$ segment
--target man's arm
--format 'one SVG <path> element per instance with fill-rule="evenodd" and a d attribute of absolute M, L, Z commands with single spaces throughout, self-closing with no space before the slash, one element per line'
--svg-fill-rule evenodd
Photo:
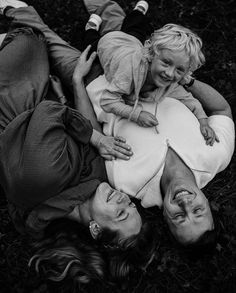
<path fill-rule="evenodd" d="M 197 80 L 195 80 L 193 84 L 189 87 L 188 86 L 188 91 L 190 91 L 195 98 L 199 100 L 203 107 L 208 113 L 210 115 L 224 115 L 230 117 L 228 118 L 232 118 L 232 114 L 231 109 L 228 103 L 220 93 L 213 88 L 207 84 Z"/>

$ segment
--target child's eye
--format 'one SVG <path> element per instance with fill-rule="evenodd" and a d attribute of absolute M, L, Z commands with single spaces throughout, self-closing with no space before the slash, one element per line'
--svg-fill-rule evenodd
<path fill-rule="evenodd" d="M 170 61 L 165 59 L 163 59 L 162 62 L 167 65 L 170 65 Z"/>
<path fill-rule="evenodd" d="M 180 74 L 183 74 L 185 71 L 185 69 L 183 68 L 177 68 L 177 72 Z"/>

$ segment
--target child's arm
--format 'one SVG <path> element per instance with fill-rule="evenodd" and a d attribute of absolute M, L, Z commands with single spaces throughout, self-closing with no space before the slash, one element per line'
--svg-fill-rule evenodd
<path fill-rule="evenodd" d="M 174 95 L 176 99 L 180 100 L 181 102 L 191 110 L 198 120 L 200 125 L 200 130 L 206 142 L 206 144 L 211 146 L 213 145 L 215 141 L 219 142 L 219 140 L 215 133 L 215 131 L 209 126 L 208 122 L 208 118 L 200 102 L 192 96 L 192 94 L 187 92 L 182 86 L 177 86 L 171 94 L 172 96 Z"/>
<path fill-rule="evenodd" d="M 209 126 L 208 122 L 208 118 L 200 102 L 191 95 L 188 95 L 190 96 L 180 99 L 183 104 L 184 104 L 191 110 L 198 120 L 200 125 L 200 130 L 206 142 L 206 144 L 211 146 L 213 145 L 215 141 L 219 142 L 219 140 L 215 133 L 215 131 Z"/>
<path fill-rule="evenodd" d="M 109 89 L 104 90 L 104 91 L 101 98 L 101 106 L 104 111 L 110 113 L 117 115 L 135 122 L 140 126 L 145 127 L 150 127 L 155 126 L 159 123 L 158 122 L 155 116 L 149 112 L 143 111 L 142 112 L 142 108 L 143 107 L 138 104 L 136 107 L 125 104 L 124 101 L 121 96 L 121 93 L 118 92 L 114 85 L 112 87 L 111 83 L 108 88 Z"/>

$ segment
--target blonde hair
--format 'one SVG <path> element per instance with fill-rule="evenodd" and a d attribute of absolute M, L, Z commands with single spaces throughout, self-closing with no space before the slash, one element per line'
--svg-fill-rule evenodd
<path fill-rule="evenodd" d="M 159 29 L 154 31 L 150 38 L 145 42 L 144 46 L 147 50 L 147 55 L 152 58 L 156 54 L 158 55 L 160 50 L 165 49 L 176 51 L 180 51 L 185 50 L 186 54 L 190 57 L 190 71 L 194 71 L 203 65 L 205 61 L 205 57 L 201 50 L 202 46 L 202 41 L 200 37 L 199 37 L 193 32 L 189 29 L 179 25 L 173 24 L 167 24 Z"/>

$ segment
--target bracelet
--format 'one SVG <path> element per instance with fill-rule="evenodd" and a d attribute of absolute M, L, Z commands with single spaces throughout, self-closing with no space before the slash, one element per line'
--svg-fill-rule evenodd
<path fill-rule="evenodd" d="M 190 87 L 194 84 L 195 78 L 191 78 L 190 82 L 186 84 L 185 84 L 182 86 L 186 89 Z"/>

